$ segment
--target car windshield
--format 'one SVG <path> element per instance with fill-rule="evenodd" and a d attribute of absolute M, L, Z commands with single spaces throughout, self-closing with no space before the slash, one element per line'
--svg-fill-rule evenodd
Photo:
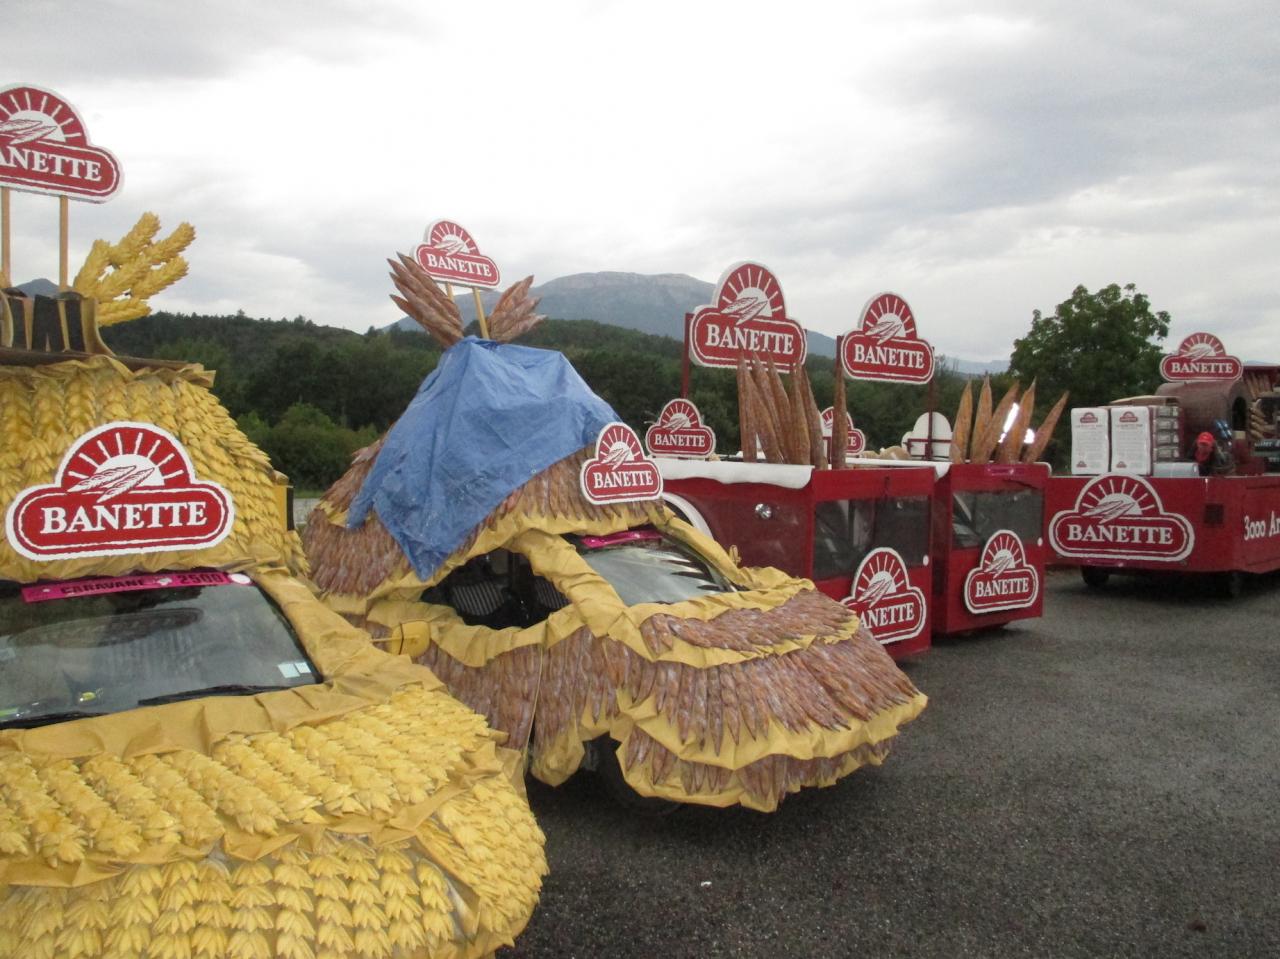
<path fill-rule="evenodd" d="M 585 561 L 615 589 L 624 604 L 653 603 L 674 603 L 704 595 L 731 591 L 735 588 L 708 563 L 691 550 L 653 530 L 633 530 L 605 537 L 570 537 Z"/>
<path fill-rule="evenodd" d="M 321 682 L 285 616 L 248 576 L 211 571 L 187 571 L 22 585 L 0 581 L 0 726 L 34 726 L 69 718 L 128 710 L 138 706 L 221 693 L 248 693 Z"/>

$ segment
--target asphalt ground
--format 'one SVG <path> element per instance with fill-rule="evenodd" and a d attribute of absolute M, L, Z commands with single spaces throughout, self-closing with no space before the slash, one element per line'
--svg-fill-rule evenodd
<path fill-rule="evenodd" d="M 860 770 L 831 788 L 793 794 L 774 815 L 687 806 L 664 818 L 642 817 L 613 803 L 595 776 L 581 773 L 559 789 L 531 783 L 530 802 L 546 834 L 551 871 L 530 926 L 502 959 L 521 957 L 948 957 L 1274 957 L 1280 951 L 1280 577 L 1251 581 L 1240 600 L 1218 599 L 1208 584 L 1114 578 L 1102 592 L 1087 589 L 1073 570 L 1047 576 L 1046 617 L 936 646 L 905 668 L 931 701 L 923 716 L 905 729 L 883 767 Z"/>

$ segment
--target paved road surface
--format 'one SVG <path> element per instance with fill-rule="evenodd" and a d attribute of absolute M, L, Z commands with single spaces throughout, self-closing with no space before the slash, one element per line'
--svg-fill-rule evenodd
<path fill-rule="evenodd" d="M 613 804 L 591 776 L 581 775 L 559 790 L 533 784 L 530 798 L 547 837 L 552 872 L 530 927 L 503 959 L 531 957 L 947 957 L 1272 957 L 1280 951 L 1280 578 L 1261 581 L 1234 603 L 1182 583 L 1113 580 L 1104 595 L 1087 591 L 1073 572 L 1050 574 L 1045 619 L 933 648 L 907 669 L 932 702 L 882 768 L 860 771 L 832 788 L 793 795 L 774 816 L 690 807 L 662 820 L 638 818 Z"/>

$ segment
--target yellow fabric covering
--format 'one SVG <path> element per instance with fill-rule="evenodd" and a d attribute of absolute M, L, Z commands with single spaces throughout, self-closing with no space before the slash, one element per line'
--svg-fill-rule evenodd
<path fill-rule="evenodd" d="M 210 697 L 25 730 L 0 730 L 0 957 L 192 957 L 483 956 L 512 941 L 530 917 L 546 867 L 542 836 L 524 798 L 520 757 L 425 669 L 372 647 L 368 636 L 326 608 L 282 564 L 301 561 L 297 537 L 285 531 L 275 505 L 271 467 L 207 390 L 208 375 L 199 370 L 131 372 L 108 357 L 37 368 L 0 368 L 0 407 L 6 411 L 0 463 L 0 510 L 27 486 L 50 482 L 64 452 L 84 431 L 111 420 L 152 421 L 180 438 L 190 455 L 198 478 L 220 482 L 235 498 L 237 520 L 227 541 L 207 550 L 36 563 L 0 546 L 0 579 L 21 581 L 212 566 L 246 570 L 282 609 L 327 683 L 252 696 Z"/>
<path fill-rule="evenodd" d="M 553 466 L 510 497 L 429 580 L 419 579 L 374 515 L 355 531 L 345 530 L 346 508 L 377 453 L 375 445 L 326 496 L 308 520 L 303 543 L 327 604 L 433 670 L 453 692 L 508 735 L 513 748 L 531 744 L 530 771 L 553 786 L 573 775 L 585 757 L 584 743 L 603 735 L 615 739 L 625 778 L 640 794 L 719 806 L 737 803 L 769 812 L 785 794 L 807 785 L 828 785 L 865 763 L 881 763 L 898 728 L 919 714 L 927 702 L 849 611 L 818 593 L 811 583 L 772 569 L 744 569 L 716 544 L 651 501 L 608 511 L 584 502 L 576 488 L 577 469 L 590 451 L 582 451 Z M 587 564 L 562 534 L 607 534 L 647 523 L 696 550 L 739 590 L 672 604 L 624 605 L 615 590 Z M 451 608 L 420 601 L 423 591 L 471 558 L 501 547 L 521 555 L 570 602 L 542 622 L 526 628 L 491 629 L 466 624 Z"/>
<path fill-rule="evenodd" d="M 22 489 L 52 482 L 59 463 L 74 441 L 89 430 L 112 421 L 150 422 L 173 434 L 187 449 L 197 478 L 220 483 L 234 499 L 236 514 L 232 532 L 216 547 L 209 549 L 38 562 L 20 556 L 7 541 L 0 543 L 0 575 L 24 583 L 40 578 L 67 579 L 91 575 L 117 575 L 140 570 L 152 571 L 197 566 L 227 568 L 277 561 L 300 571 L 303 558 L 297 535 L 287 530 L 278 509 L 273 470 L 266 455 L 248 440 L 208 388 L 214 376 L 200 367 L 132 371 L 108 356 L 37 366 L 0 366 L 0 431 L 0 503 L 6 507 Z"/>

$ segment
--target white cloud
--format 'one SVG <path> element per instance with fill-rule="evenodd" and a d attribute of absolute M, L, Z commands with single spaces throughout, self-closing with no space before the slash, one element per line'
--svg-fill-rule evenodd
<path fill-rule="evenodd" d="M 328 2 L 303 4 L 17 3 L 5 23 L 10 77 L 58 90 L 83 111 L 94 140 L 120 156 L 126 189 L 107 206 L 74 208 L 75 261 L 93 236 L 120 236 L 144 208 L 197 225 L 191 275 L 158 306 L 308 317 L 357 329 L 394 319 L 383 259 L 416 243 L 427 222 L 443 216 L 461 220 L 510 277 L 608 269 L 690 273 L 713 281 L 727 264 L 748 257 L 771 265 L 782 280 L 792 314 L 825 333 L 841 332 L 870 293 L 891 287 L 910 300 L 926 336 L 947 354 L 982 359 L 1007 355 L 1037 307 L 1048 311 L 1076 286 L 1133 281 L 1175 319 L 1174 337 L 1193 326 L 1217 331 L 1240 356 L 1271 357 L 1280 141 L 1280 25 L 1267 4 L 1014 3 L 734 4 L 507 3 L 431 8 L 412 4 Z M 24 198 L 16 264 L 56 262 L 50 202 Z"/>

